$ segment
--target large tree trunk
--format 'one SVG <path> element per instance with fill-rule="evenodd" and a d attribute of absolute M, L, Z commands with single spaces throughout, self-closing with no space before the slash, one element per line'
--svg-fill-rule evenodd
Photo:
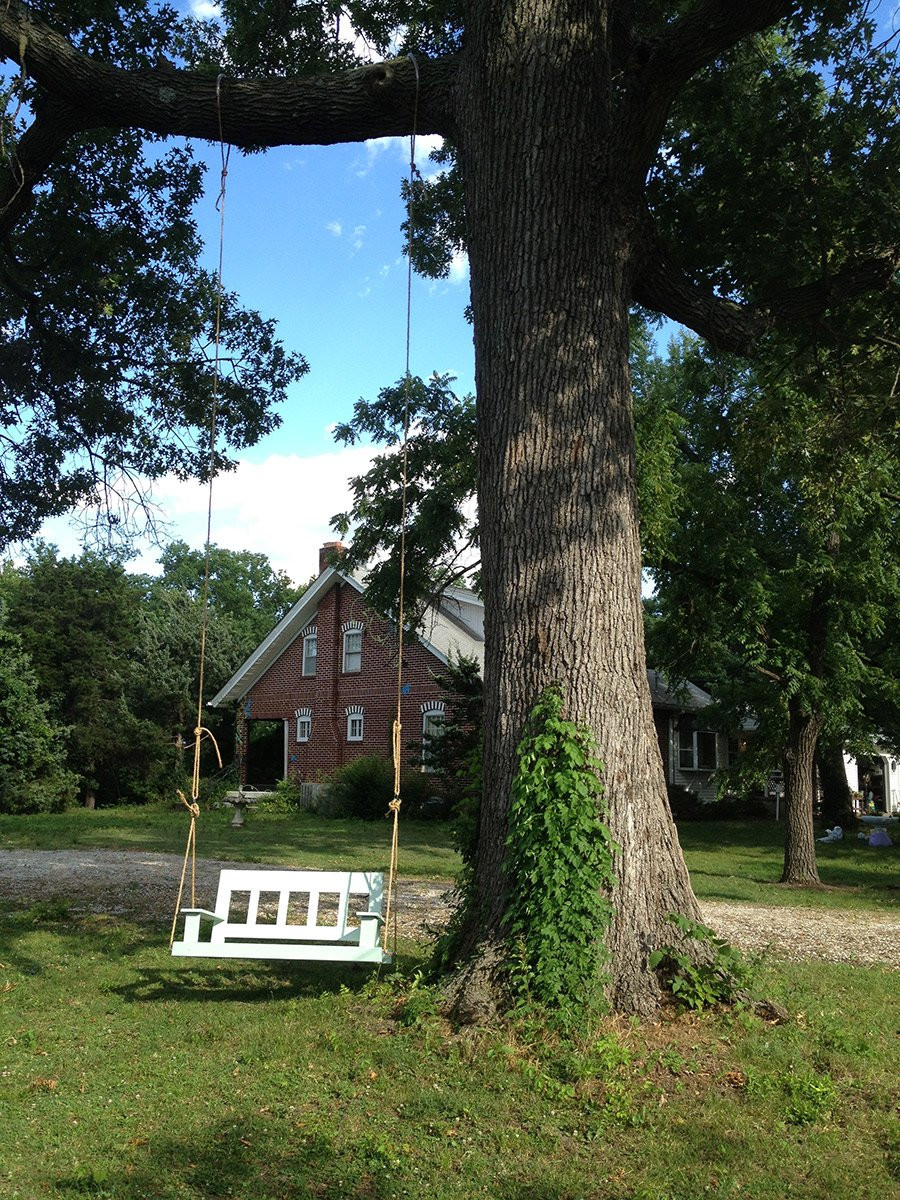
<path fill-rule="evenodd" d="M 798 699 L 792 698 L 789 704 L 789 742 L 784 758 L 785 798 L 786 815 L 784 867 L 781 882 L 794 886 L 821 887 L 817 869 L 813 816 L 813 796 L 815 753 L 817 741 L 823 722 L 818 714 L 808 711 Z"/>
<path fill-rule="evenodd" d="M 552 681 L 561 683 L 569 716 L 594 730 L 602 759 L 610 825 L 617 844 L 614 916 L 607 940 L 611 953 L 609 999 L 617 1010 L 648 1012 L 658 1003 L 658 984 L 646 961 L 652 949 L 672 940 L 667 913 L 699 916 L 668 807 L 644 660 L 628 340 L 634 222 L 616 175 L 621 146 L 611 132 L 613 83 L 602 72 L 604 29 L 594 4 L 583 21 L 565 20 L 546 2 L 517 3 L 515 25 L 504 15 L 506 5 L 474 5 L 462 85 L 461 158 L 467 183 L 467 219 L 475 328 L 479 434 L 479 502 L 486 624 L 485 699 L 485 777 L 473 907 L 461 944 L 468 961 L 456 987 L 457 1014 L 480 1017 L 492 998 L 492 970 L 503 959 L 504 859 L 510 789 L 522 726 L 539 693 Z"/>

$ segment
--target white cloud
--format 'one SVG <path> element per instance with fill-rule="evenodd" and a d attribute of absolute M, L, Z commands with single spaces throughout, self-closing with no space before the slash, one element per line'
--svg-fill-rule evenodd
<path fill-rule="evenodd" d="M 410 138 L 393 136 L 364 141 L 365 161 L 357 161 L 355 172 L 358 177 L 365 177 L 383 156 L 388 155 L 399 164 L 408 167 L 410 156 Z M 429 163 L 428 158 L 431 152 L 442 144 L 443 140 L 440 135 L 429 134 L 417 136 L 415 146 L 415 158 L 417 166 L 423 176 L 435 175 L 446 169 Z"/>
<path fill-rule="evenodd" d="M 464 283 L 468 280 L 469 268 L 469 264 L 467 255 L 464 251 L 456 250 L 452 257 L 449 270 L 449 278 L 450 282 L 457 285 Z"/>
<path fill-rule="evenodd" d="M 326 225 L 326 229 L 336 237 L 340 237 L 342 233 L 342 225 L 340 221 L 336 220 L 330 222 Z"/>
<path fill-rule="evenodd" d="M 363 247 L 366 230 L 366 226 L 361 224 L 355 226 L 353 232 L 352 237 L 354 250 L 358 251 Z"/>
<path fill-rule="evenodd" d="M 272 454 L 260 462 L 241 462 L 236 470 L 218 477 L 213 484 L 212 541 L 219 546 L 236 551 L 249 550 L 266 554 L 275 568 L 283 569 L 296 582 L 306 581 L 318 568 L 317 548 L 336 537 L 329 524 L 331 516 L 349 508 L 352 502 L 348 480 L 367 471 L 374 452 L 370 447 L 355 446 L 311 456 Z M 181 538 L 194 548 L 203 548 L 206 535 L 208 487 L 167 476 L 153 484 L 153 498 L 167 527 L 163 542 Z M 81 536 L 78 528 L 61 517 L 46 523 L 41 532 L 45 539 L 58 545 L 62 555 L 79 554 Z M 145 542 L 138 557 L 127 564 L 130 571 L 157 574 L 160 549 Z"/>
<path fill-rule="evenodd" d="M 221 10 L 218 4 L 210 0 L 191 0 L 190 7 L 191 15 L 195 18 L 201 20 L 211 20 L 218 19 L 221 15 Z"/>

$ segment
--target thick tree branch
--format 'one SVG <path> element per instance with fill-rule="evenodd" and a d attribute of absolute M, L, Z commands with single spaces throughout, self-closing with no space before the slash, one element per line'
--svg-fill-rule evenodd
<path fill-rule="evenodd" d="M 15 62 L 54 99 L 59 114 L 64 108 L 70 117 L 61 123 L 55 147 L 47 129 L 35 136 L 29 182 L 31 187 L 61 144 L 79 127 L 139 128 L 157 133 L 217 140 L 220 134 L 219 111 L 224 139 L 237 146 L 270 146 L 288 144 L 328 144 L 410 134 L 416 109 L 416 70 L 408 59 L 385 62 L 336 74 L 302 78 L 242 80 L 223 78 L 218 90 L 215 78 L 167 67 L 127 71 L 78 52 L 65 38 L 37 18 L 17 0 L 5 0 L 0 7 L 0 54 Z M 457 70 L 454 58 L 419 62 L 420 79 L 416 123 L 418 133 L 452 133 L 453 94 Z M 9 198 L 19 185 L 15 181 L 6 189 Z"/>
<path fill-rule="evenodd" d="M 900 265 L 900 255 L 895 249 L 865 260 L 850 261 L 833 274 L 806 284 L 784 290 L 777 295 L 743 304 L 721 298 L 690 281 L 653 232 L 648 234 L 644 263 L 633 285 L 633 297 L 636 302 L 692 329 L 720 350 L 747 354 L 767 331 L 779 326 L 815 320 L 835 304 L 866 292 L 885 288 Z"/>
<path fill-rule="evenodd" d="M 53 100 L 38 106 L 34 121 L 15 145 L 9 148 L 4 170 L 0 171 L 0 241 L 7 235 L 30 205 L 34 188 L 71 136 L 85 127 L 79 115 Z"/>
<path fill-rule="evenodd" d="M 656 155 L 672 103 L 689 79 L 745 38 L 768 28 L 791 15 L 798 7 L 797 0 L 706 0 L 655 33 L 643 46 L 643 64 L 631 74 L 631 119 L 627 122 L 635 140 L 642 179 Z"/>

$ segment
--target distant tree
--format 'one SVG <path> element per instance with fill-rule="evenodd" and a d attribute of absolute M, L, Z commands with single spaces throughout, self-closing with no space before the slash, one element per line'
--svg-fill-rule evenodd
<path fill-rule="evenodd" d="M 814 760 L 819 741 L 833 752 L 850 738 L 871 740 L 878 735 L 865 699 L 897 687 L 884 663 L 873 660 L 872 651 L 900 605 L 900 501 L 895 490 L 900 461 L 893 368 L 887 346 L 860 351 L 855 344 L 797 347 L 792 359 L 751 370 L 684 337 L 674 349 L 663 383 L 684 426 L 679 477 L 680 516 L 653 567 L 660 616 L 653 622 L 651 643 L 656 661 L 677 677 L 699 676 L 733 718 L 751 713 L 759 724 L 750 744 L 758 758 L 783 765 L 787 817 L 783 882 L 803 885 L 818 884 L 812 818 Z"/>
<path fill-rule="evenodd" d="M 74 800 L 78 778 L 65 767 L 67 731 L 51 717 L 48 705 L 39 699 L 37 678 L 17 636 L 6 628 L 4 609 L 0 602 L 0 813 L 22 813 L 61 810 Z"/>
<path fill-rule="evenodd" d="M 273 568 L 266 554 L 249 551 L 233 551 L 212 544 L 209 555 L 208 606 L 215 618 L 226 618 L 232 627 L 227 637 L 232 664 L 221 683 L 271 630 L 301 596 L 306 587 L 294 584 L 284 571 Z M 163 573 L 150 584 L 151 598 L 161 592 L 187 597 L 199 610 L 202 603 L 206 566 L 204 549 L 192 549 L 183 541 L 174 541 L 164 549 L 159 560 Z"/>
<path fill-rule="evenodd" d="M 120 563 L 87 550 L 78 557 L 58 558 L 56 548 L 40 542 L 28 557 L 9 605 L 9 625 L 17 632 L 33 666 L 41 698 L 57 721 L 69 728 L 68 766 L 79 775 L 82 800 L 87 807 L 144 797 L 159 761 L 160 737 L 157 727 L 135 716 L 128 703 L 128 689 L 139 640 L 141 589 Z"/>
<path fill-rule="evenodd" d="M 141 607 L 135 661 L 128 691 L 129 704 L 134 713 L 158 726 L 166 746 L 175 748 L 174 759 L 183 766 L 186 762 L 185 752 L 193 743 L 193 731 L 196 726 L 200 688 L 200 648 L 204 615 L 200 599 L 173 588 L 156 586 L 155 580 Z M 208 701 L 229 677 L 247 654 L 248 639 L 229 614 L 210 607 L 206 615 L 206 634 L 204 654 L 204 701 Z M 222 713 L 203 708 L 202 725 L 213 732 L 227 762 L 228 755 L 225 743 L 230 738 L 232 721 Z M 213 769 L 212 755 L 207 753 L 204 761 Z"/>

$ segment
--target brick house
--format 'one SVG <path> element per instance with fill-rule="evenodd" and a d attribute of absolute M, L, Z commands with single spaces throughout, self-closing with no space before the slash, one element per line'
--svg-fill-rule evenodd
<path fill-rule="evenodd" d="M 395 626 L 366 607 L 363 583 L 329 562 L 344 548 L 333 541 L 319 551 L 320 573 L 301 598 L 210 701 L 210 707 L 236 704 L 236 758 L 241 783 L 259 782 L 258 767 L 247 754 L 249 725 L 256 721 L 280 724 L 278 775 L 314 783 L 359 756 L 373 754 L 390 757 L 397 684 L 397 640 Z M 436 605 L 428 609 L 419 636 L 404 647 L 401 713 L 405 759 L 426 741 L 430 729 L 445 719 L 447 695 L 434 681 L 450 659 L 462 654 L 483 664 L 484 611 L 482 599 L 464 588 L 447 588 Z M 710 730 L 701 719 L 713 697 L 689 682 L 675 691 L 658 671 L 648 670 L 654 717 L 667 783 L 688 788 L 704 800 L 716 799 L 716 770 L 727 765 L 735 750 L 734 739 Z"/>
<path fill-rule="evenodd" d="M 366 607 L 363 583 L 329 562 L 343 549 L 339 543 L 327 543 L 319 552 L 320 573 L 301 598 L 210 701 L 211 708 L 236 703 L 236 759 L 242 784 L 255 769 L 247 754 L 249 725 L 255 721 L 280 722 L 283 729 L 283 776 L 312 783 L 357 757 L 374 754 L 390 757 L 393 720 L 396 714 L 398 637 L 395 626 Z M 462 588 L 447 588 L 436 605 L 428 609 L 419 637 L 404 646 L 401 709 L 403 745 L 412 753 L 444 719 L 447 696 L 434 680 L 450 659 L 462 654 L 483 663 L 483 603 L 474 593 Z"/>

